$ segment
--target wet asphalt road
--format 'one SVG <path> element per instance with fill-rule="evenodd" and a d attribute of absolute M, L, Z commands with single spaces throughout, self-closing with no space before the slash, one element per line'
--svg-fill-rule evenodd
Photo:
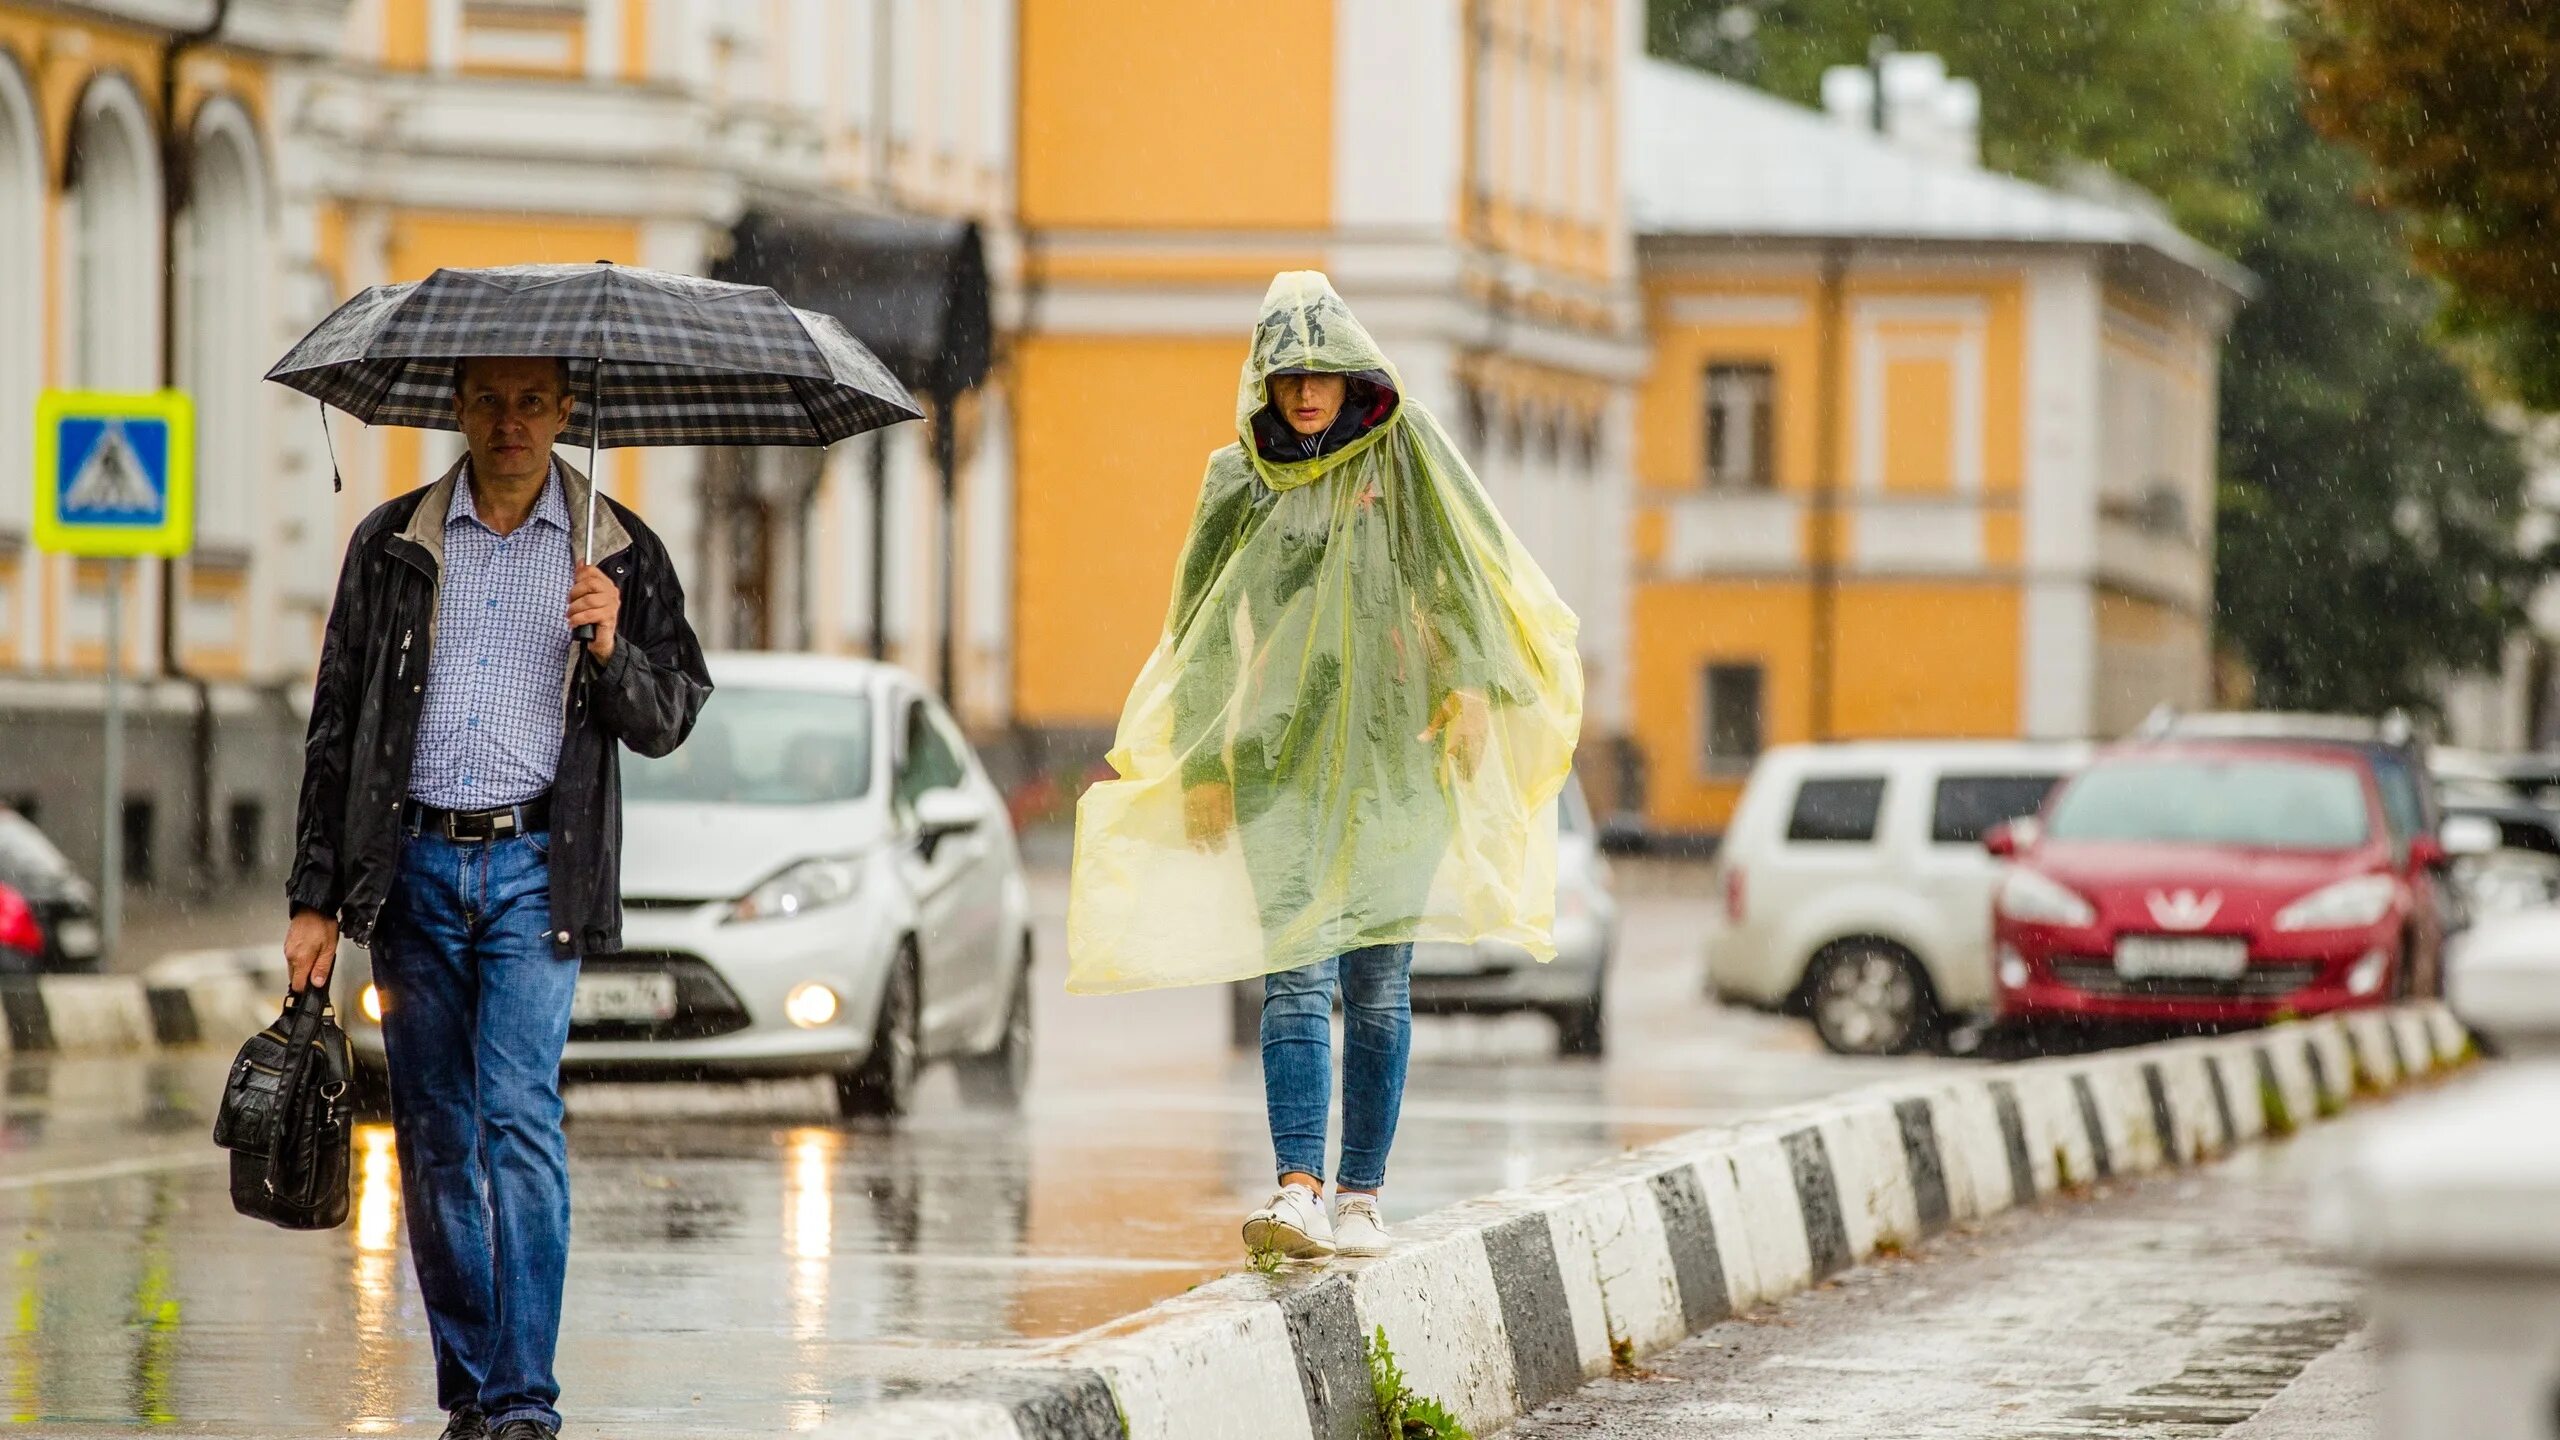
<path fill-rule="evenodd" d="M 1061 992 L 1063 886 L 1053 874 L 1034 881 L 1043 919 L 1035 1097 L 1020 1116 L 967 1109 L 947 1074 L 935 1072 L 918 1113 L 894 1130 L 837 1121 L 825 1084 L 586 1086 L 570 1092 L 575 1239 L 559 1368 L 572 1436 L 765 1436 L 811 1429 L 904 1385 L 1118 1317 L 1240 1264 L 1239 1220 L 1271 1187 L 1257 1063 L 1228 1049 L 1224 995 L 1207 989 L 1088 999 Z M 360 1135 L 357 1217 L 336 1233 L 291 1235 L 233 1216 L 206 1125 L 227 1053 L 169 1059 L 22 1061 L 8 1069 L 0 1139 L 0 1434 L 277 1436 L 437 1433 L 423 1314 L 408 1271 L 388 1128 Z M 1542 1019 L 1423 1021 L 1387 1198 L 1391 1221 L 1689 1129 L 1942 1061 L 1850 1062 L 1825 1055 L 1798 1024 L 1718 1009 L 1698 998 L 1699 942 L 1714 912 L 1702 869 L 1665 866 L 1621 870 L 1627 912 L 1612 1000 L 1612 1053 L 1606 1061 L 1558 1061 Z"/>

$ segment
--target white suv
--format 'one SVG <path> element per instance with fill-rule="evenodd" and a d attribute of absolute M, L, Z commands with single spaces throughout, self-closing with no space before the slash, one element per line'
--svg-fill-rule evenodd
<path fill-rule="evenodd" d="M 1980 843 L 1990 826 L 2037 812 L 2053 784 L 2085 763 L 2089 747 L 2078 743 L 1932 741 L 1779 747 L 1759 758 L 1718 852 L 1725 925 L 1709 942 L 1707 973 L 1712 992 L 1726 1001 L 1808 1015 L 1826 1045 L 1843 1054 L 1899 1054 L 1934 1040 L 1948 1019 L 1989 1012 L 1994 1002 L 1989 954 L 1991 895 L 2000 867 Z"/>

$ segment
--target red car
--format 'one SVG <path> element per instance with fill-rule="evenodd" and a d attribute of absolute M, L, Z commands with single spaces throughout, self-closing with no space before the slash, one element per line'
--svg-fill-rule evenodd
<path fill-rule="evenodd" d="M 2402 797 L 2396 805 L 2371 746 L 2322 743 L 2176 741 L 2113 748 L 2058 788 L 2038 818 L 1993 831 L 1985 844 L 2013 863 L 1994 894 L 1994 973 L 2003 1017 L 2164 1022 L 2244 1022 L 2379 1003 L 2390 997 L 2436 993 L 2444 925 L 2436 872 L 2447 863 L 2442 841 Z"/>

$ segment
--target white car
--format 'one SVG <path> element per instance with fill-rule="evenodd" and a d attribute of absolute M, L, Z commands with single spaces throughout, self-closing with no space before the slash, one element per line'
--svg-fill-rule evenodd
<path fill-rule="evenodd" d="M 1957 1018 L 1988 1014 L 1994 1005 L 1990 952 L 1991 899 L 2001 868 L 1981 843 L 1991 826 L 2036 813 L 2053 784 L 2085 763 L 2089 747 L 2076 743 L 1941 741 L 1789 746 L 1769 750 L 1756 764 L 1717 854 L 1725 909 L 1723 929 L 1708 944 L 1709 989 L 1725 1001 L 1807 1015 L 1828 1047 L 1847 1054 L 1899 1054 L 1933 1041 Z"/>
<path fill-rule="evenodd" d="M 1410 967 L 1410 994 L 1416 1015 L 1539 1012 L 1556 1022 L 1559 1054 L 1571 1056 L 1604 1055 L 1607 974 L 1618 928 L 1618 904 L 1612 890 L 1612 875 L 1578 779 L 1570 777 L 1558 803 L 1556 959 L 1541 965 L 1520 948 L 1502 942 L 1417 944 Z M 1258 1045 L 1264 982 L 1258 977 L 1231 986 L 1231 1039 L 1238 1048 Z"/>
<path fill-rule="evenodd" d="M 663 760 L 624 755 L 623 951 L 583 960 L 563 1069 L 569 1074 L 660 1077 L 832 1075 L 845 1114 L 894 1116 L 907 1110 L 921 1065 L 950 1057 L 974 1099 L 1013 1104 L 1025 1088 L 1031 1056 L 1029 895 L 1002 799 L 943 706 L 906 671 L 869 662 L 800 655 L 725 654 L 709 657 L 715 690 L 688 742 Z M 350 1034 L 361 1060 L 381 1065 L 380 1004 L 363 951 L 348 950 L 335 989 L 358 999 Z"/>

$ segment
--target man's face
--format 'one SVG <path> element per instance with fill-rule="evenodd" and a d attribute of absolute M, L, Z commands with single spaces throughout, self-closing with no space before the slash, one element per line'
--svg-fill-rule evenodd
<path fill-rule="evenodd" d="M 556 359 L 541 357 L 493 357 L 462 361 L 456 400 L 457 417 L 471 455 L 474 475 L 498 482 L 533 481 L 546 475 L 555 441 L 568 422 L 575 401 L 566 393 L 564 369 Z"/>

